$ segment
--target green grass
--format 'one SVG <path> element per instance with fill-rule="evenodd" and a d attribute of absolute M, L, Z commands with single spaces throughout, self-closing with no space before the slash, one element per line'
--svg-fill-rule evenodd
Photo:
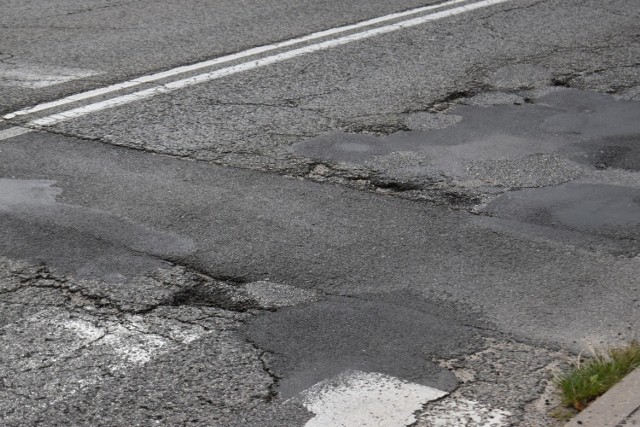
<path fill-rule="evenodd" d="M 569 372 L 559 377 L 556 381 L 561 393 L 562 404 L 568 407 L 572 407 L 578 410 L 582 410 L 592 401 L 603 394 L 628 374 L 640 365 L 640 342 L 635 341 L 626 347 L 611 349 L 603 353 L 596 353 L 593 358 L 578 364 Z"/>

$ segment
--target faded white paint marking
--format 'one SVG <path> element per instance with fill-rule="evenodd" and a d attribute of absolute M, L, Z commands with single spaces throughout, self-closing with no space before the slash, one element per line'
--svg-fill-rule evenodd
<path fill-rule="evenodd" d="M 168 317 L 157 317 L 152 314 L 144 315 L 110 315 L 104 312 L 97 313 L 87 310 L 75 310 L 69 312 L 59 307 L 48 307 L 31 316 L 22 318 L 0 327 L 0 347 L 2 351 L 2 371 L 4 379 L 18 395 L 25 393 L 35 398 L 33 405 L 37 406 L 46 395 L 46 404 L 54 404 L 82 391 L 87 386 L 104 382 L 109 373 L 122 372 L 145 364 L 161 355 L 175 351 L 198 339 L 215 332 L 197 324 L 187 323 Z M 42 389 L 40 393 L 32 388 L 39 383 Z M 31 334 L 25 342 L 25 333 Z M 63 371 L 65 375 L 57 375 Z"/>
<path fill-rule="evenodd" d="M 142 365 L 148 363 L 154 355 L 162 352 L 163 348 L 167 346 L 174 347 L 166 338 L 153 334 L 149 333 L 144 330 L 138 331 L 134 329 L 130 329 L 130 324 L 125 327 L 120 325 L 116 325 L 108 330 L 108 334 L 103 338 L 103 343 L 109 347 L 124 360 L 124 364 L 115 366 L 112 368 L 123 368 L 129 364 Z"/>
<path fill-rule="evenodd" d="M 166 71 L 144 76 L 128 81 L 73 95 L 54 101 L 40 104 L 34 107 L 5 115 L 4 119 L 10 119 L 20 115 L 32 114 L 37 112 L 104 95 L 142 84 L 148 83 L 207 68 L 256 55 L 322 38 L 379 24 L 393 20 L 455 5 L 469 0 L 453 0 L 439 4 L 421 7 L 364 21 L 354 24 L 321 31 L 304 36 L 272 44 L 261 46 L 236 53 L 186 66 L 182 66 Z"/>
<path fill-rule="evenodd" d="M 185 327 L 180 324 L 166 325 L 161 335 L 151 330 L 149 326 L 141 316 L 127 316 L 121 324 L 119 320 L 101 321 L 97 324 L 81 319 L 66 319 L 58 323 L 62 328 L 75 334 L 84 347 L 88 346 L 89 352 L 98 347 L 104 348 L 101 353 L 112 354 L 119 361 L 108 368 L 115 372 L 126 368 L 130 365 L 143 365 L 149 362 L 156 355 L 165 353 L 174 349 L 180 344 L 188 344 L 202 337 L 208 333 L 205 329 L 199 326 L 191 326 Z"/>
<path fill-rule="evenodd" d="M 332 426 L 355 427 L 367 426 L 396 427 L 409 425 L 416 421 L 414 413 L 426 403 L 448 395 L 444 391 L 405 381 L 380 373 L 368 373 L 360 371 L 346 371 L 340 375 L 317 384 L 292 399 L 305 407 L 316 416 L 308 421 L 304 427 L 327 427 Z"/>
<path fill-rule="evenodd" d="M 21 64 L 14 64 L 0 63 L 0 86 L 16 87 L 32 89 L 37 89 L 59 84 L 100 74 L 96 71 L 83 69 L 62 67 L 55 67 L 43 65 Z"/>
<path fill-rule="evenodd" d="M 379 35 L 385 34 L 412 27 L 486 7 L 507 2 L 512 0 L 485 0 L 415 18 L 334 39 L 254 60 L 191 77 L 179 80 L 163 85 L 81 107 L 76 108 L 29 122 L 27 126 L 31 126 L 37 128 L 50 126 L 63 121 L 83 116 L 91 113 L 145 99 L 161 94 L 177 90 L 266 66 L 304 55 L 332 48 Z M 13 117 L 18 113 L 14 113 L 4 117 L 9 118 Z"/>
<path fill-rule="evenodd" d="M 76 334 L 83 342 L 88 341 L 92 342 L 97 340 L 105 336 L 106 332 L 104 328 L 100 328 L 95 326 L 87 321 L 83 320 L 67 320 L 63 322 L 62 321 L 61 326 L 66 329 L 76 333 Z"/>
<path fill-rule="evenodd" d="M 420 422 L 416 425 L 420 426 L 439 427 L 474 427 L 478 426 L 487 427 L 505 427 L 509 425 L 508 418 L 512 415 L 509 411 L 493 408 L 476 401 L 464 399 L 456 399 L 452 397 L 439 402 L 432 407 L 428 406 L 425 409 L 425 415 L 420 417 Z"/>
<path fill-rule="evenodd" d="M 0 141 L 4 140 L 25 134 L 31 132 L 32 132 L 32 130 L 27 128 L 19 127 L 11 127 L 11 128 L 0 130 Z"/>

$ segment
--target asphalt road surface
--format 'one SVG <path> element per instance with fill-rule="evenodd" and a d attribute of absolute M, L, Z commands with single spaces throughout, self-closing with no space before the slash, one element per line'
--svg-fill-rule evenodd
<path fill-rule="evenodd" d="M 45 2 L 4 1 L 0 25 L 0 401 L 1 425 L 391 426 L 562 426 L 551 414 L 559 403 L 551 380 L 580 353 L 640 338 L 640 6 L 636 1 L 546 0 L 358 1 L 91 1 L 57 0 Z"/>

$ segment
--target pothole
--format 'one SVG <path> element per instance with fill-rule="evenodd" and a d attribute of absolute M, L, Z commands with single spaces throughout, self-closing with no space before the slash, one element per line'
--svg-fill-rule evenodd
<path fill-rule="evenodd" d="M 231 311 L 244 312 L 253 309 L 257 309 L 261 308 L 259 303 L 248 295 L 242 288 L 222 282 L 214 281 L 203 281 L 193 286 L 181 289 L 173 295 L 170 305 L 179 306 L 205 306 L 216 307 Z"/>

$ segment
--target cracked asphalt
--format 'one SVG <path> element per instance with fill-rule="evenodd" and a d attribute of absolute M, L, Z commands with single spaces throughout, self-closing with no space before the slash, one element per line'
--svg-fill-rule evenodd
<path fill-rule="evenodd" d="M 514 0 L 501 4 L 325 50 L 69 120 L 0 141 L 0 415 L 3 425 L 135 425 L 304 426 L 317 416 L 300 396 L 315 385 L 352 371 L 382 374 L 449 393 L 435 402 L 424 402 L 413 415 L 415 426 L 561 426 L 550 414 L 558 403 L 551 380 L 583 351 L 640 338 L 640 71 L 640 7 L 631 0 Z M 433 3 L 428 1 L 375 2 L 319 2 L 127 1 L 55 2 L 8 2 L 0 21 L 0 110 L 3 114 L 79 92 L 265 44 Z M 40 87 L 18 86 L 15 73 L 72 75 L 75 79 Z M 29 124 L 30 115 L 0 122 L 0 131 Z"/>

